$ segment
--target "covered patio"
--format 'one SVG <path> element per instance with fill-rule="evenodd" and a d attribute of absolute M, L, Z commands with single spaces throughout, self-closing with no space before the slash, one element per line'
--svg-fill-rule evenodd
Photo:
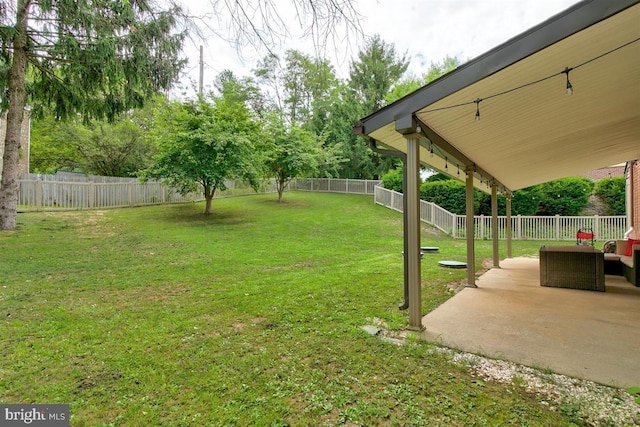
<path fill-rule="evenodd" d="M 607 276 L 606 293 L 564 289 L 541 289 L 537 259 L 515 260 L 511 258 L 511 195 L 515 190 L 640 158 L 640 0 L 584 0 L 399 100 L 362 119 L 352 130 L 366 139 L 373 151 L 402 158 L 404 164 L 405 236 L 405 302 L 402 307 L 409 309 L 409 329 L 424 330 L 425 337 L 458 347 L 611 384 L 640 384 L 638 357 L 640 328 L 638 291 L 622 279 Z M 421 164 L 466 183 L 467 289 L 423 319 L 421 305 L 419 192 Z M 492 194 L 493 269 L 476 282 L 473 197 L 474 188 Z M 497 193 L 507 196 L 507 254 L 499 254 L 497 207 Z M 628 214 L 629 225 L 637 224 L 637 219 Z"/>
<path fill-rule="evenodd" d="M 491 193 L 494 249 L 494 267 L 499 267 L 497 216 L 497 192 L 507 195 L 507 227 L 510 227 L 510 196 L 513 191 L 541 183 L 640 158 L 640 25 L 640 0 L 584 0 L 557 15 L 361 120 L 353 132 L 366 138 L 374 151 L 401 156 L 405 165 L 405 225 L 406 258 L 405 275 L 407 281 L 411 328 L 421 328 L 420 299 L 420 244 L 419 199 L 420 167 L 421 163 L 465 182 L 467 191 L 467 257 L 469 286 L 475 284 L 473 188 Z M 507 229 L 507 257 L 511 257 L 510 248 L 511 233 Z"/>
<path fill-rule="evenodd" d="M 425 330 L 422 334 L 425 339 L 464 351 L 500 359 L 505 359 L 521 364 L 618 387 L 632 387 L 640 383 L 640 288 L 632 286 L 621 276 L 606 276 L 606 293 L 543 287 L 539 286 L 538 259 L 521 257 L 501 261 L 501 269 L 492 269 L 478 278 L 478 289 L 466 288 L 422 319 Z"/>

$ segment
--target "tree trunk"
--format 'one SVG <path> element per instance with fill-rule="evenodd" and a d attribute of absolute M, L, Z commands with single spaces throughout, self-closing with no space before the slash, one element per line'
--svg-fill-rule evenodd
<path fill-rule="evenodd" d="M 212 202 L 216 189 L 215 187 L 208 186 L 204 186 L 204 190 L 205 200 L 206 201 L 204 214 L 206 215 L 210 215 L 212 211 Z"/>
<path fill-rule="evenodd" d="M 24 109 L 26 102 L 25 79 L 27 60 L 27 23 L 29 4 L 29 0 L 19 0 L 16 18 L 15 34 L 13 42 L 13 55 L 11 67 L 9 73 L 9 107 L 7 115 L 6 134 L 4 145 L 2 176 L 0 186 L 0 230 L 10 230 L 15 228 L 16 223 L 19 183 L 18 179 L 19 153 L 21 137 L 21 131 Z"/>
<path fill-rule="evenodd" d="M 280 203 L 282 202 L 283 194 L 285 186 L 286 185 L 284 180 L 282 179 L 277 179 L 277 184 L 278 198 L 278 202 Z"/>

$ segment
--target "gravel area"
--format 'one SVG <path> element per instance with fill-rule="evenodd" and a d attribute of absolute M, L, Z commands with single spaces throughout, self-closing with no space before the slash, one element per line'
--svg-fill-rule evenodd
<path fill-rule="evenodd" d="M 436 351 L 448 354 L 454 362 L 463 365 L 471 372 L 484 380 L 521 386 L 531 393 L 535 394 L 542 403 L 548 405 L 551 410 L 564 413 L 580 420 L 590 426 L 599 427 L 615 427 L 640 426 L 640 404 L 635 402 L 635 398 L 623 389 L 607 386 L 586 380 L 578 379 L 521 365 L 503 360 L 492 359 L 473 354 L 436 346 Z M 385 321 L 374 317 L 372 325 L 360 327 L 367 332 L 393 344 L 400 345 L 407 344 L 406 338 L 413 333 L 406 331 L 389 331 Z"/>
<path fill-rule="evenodd" d="M 636 403 L 634 398 L 623 389 L 606 386 L 586 380 L 577 379 L 554 373 L 549 373 L 510 362 L 485 358 L 474 354 L 463 353 L 441 348 L 440 351 L 449 353 L 455 362 L 465 365 L 471 372 L 485 380 L 511 384 L 519 384 L 528 391 L 537 395 L 541 401 L 555 411 L 563 412 L 581 420 L 592 426 L 640 426 L 640 404 Z"/>

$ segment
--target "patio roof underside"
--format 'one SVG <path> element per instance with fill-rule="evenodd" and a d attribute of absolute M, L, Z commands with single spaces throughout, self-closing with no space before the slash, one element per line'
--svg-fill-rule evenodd
<path fill-rule="evenodd" d="M 396 128 L 396 120 L 412 116 L 423 131 L 420 153 L 421 163 L 463 181 L 467 166 L 476 168 L 474 183 L 479 190 L 490 191 L 489 182 L 494 182 L 501 191 L 513 191 L 533 185 L 640 158 L 640 16 L 640 5 L 637 1 L 613 2 L 595 0 L 580 3 L 396 102 L 362 120 L 364 134 L 393 149 L 406 152 L 406 139 Z M 568 77 L 574 89 L 573 96 L 566 93 L 566 67 L 572 68 Z M 480 120 L 475 120 L 477 98 L 483 99 L 479 104 Z M 612 10 L 612 3 L 621 10 Z"/>

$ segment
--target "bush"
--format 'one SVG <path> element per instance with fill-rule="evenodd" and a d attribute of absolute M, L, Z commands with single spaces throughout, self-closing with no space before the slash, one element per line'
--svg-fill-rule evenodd
<path fill-rule="evenodd" d="M 427 182 L 423 183 L 420 188 L 420 195 L 421 199 L 436 204 L 452 213 L 464 215 L 466 211 L 466 205 L 465 184 L 459 181 L 450 179 L 450 180 Z M 474 192 L 474 212 L 477 210 L 479 197 L 479 193 L 476 189 Z"/>
<path fill-rule="evenodd" d="M 398 167 L 398 168 L 391 170 L 382 176 L 382 185 L 384 188 L 402 193 L 403 191 L 403 174 L 402 167 Z"/>
<path fill-rule="evenodd" d="M 439 172 L 429 176 L 425 181 L 425 182 L 429 182 L 444 181 L 451 180 L 452 178 L 442 173 Z"/>
<path fill-rule="evenodd" d="M 511 207 L 512 215 L 553 215 L 576 216 L 586 207 L 594 187 L 593 181 L 582 177 L 570 177 L 518 190 L 513 193 Z M 420 195 L 421 199 L 435 204 L 455 214 L 464 215 L 466 211 L 466 205 L 465 184 L 439 173 L 429 177 L 420 187 Z M 623 215 L 625 208 L 625 183 L 624 178 L 600 181 L 597 188 L 601 191 L 598 195 L 602 197 L 610 207 L 612 215 Z M 491 195 L 474 189 L 474 211 L 476 215 L 491 216 Z M 402 193 L 402 169 L 395 169 L 383 176 L 383 187 L 397 191 Z M 506 215 L 506 197 L 498 194 L 498 215 Z"/>
<path fill-rule="evenodd" d="M 602 199 L 606 205 L 608 210 L 607 215 L 625 215 L 626 211 L 625 204 L 626 196 L 625 192 L 626 186 L 626 181 L 625 177 L 619 176 L 608 179 L 602 179 L 595 184 L 594 194 Z"/>
<path fill-rule="evenodd" d="M 582 210 L 587 206 L 589 198 L 594 188 L 594 184 L 591 180 L 581 177 L 570 177 L 549 182 L 540 186 L 542 196 L 542 200 L 539 206 L 538 215 L 551 215 L 574 216 L 579 215 Z"/>
<path fill-rule="evenodd" d="M 541 200 L 541 195 L 540 186 L 527 187 L 527 188 L 515 191 L 512 195 L 511 211 L 513 215 L 523 215 L 528 216 L 536 214 Z M 491 198 L 490 194 L 482 193 L 479 197 L 479 205 L 477 215 L 491 215 Z M 502 195 L 498 195 L 498 215 L 506 215 L 506 197 Z"/>

